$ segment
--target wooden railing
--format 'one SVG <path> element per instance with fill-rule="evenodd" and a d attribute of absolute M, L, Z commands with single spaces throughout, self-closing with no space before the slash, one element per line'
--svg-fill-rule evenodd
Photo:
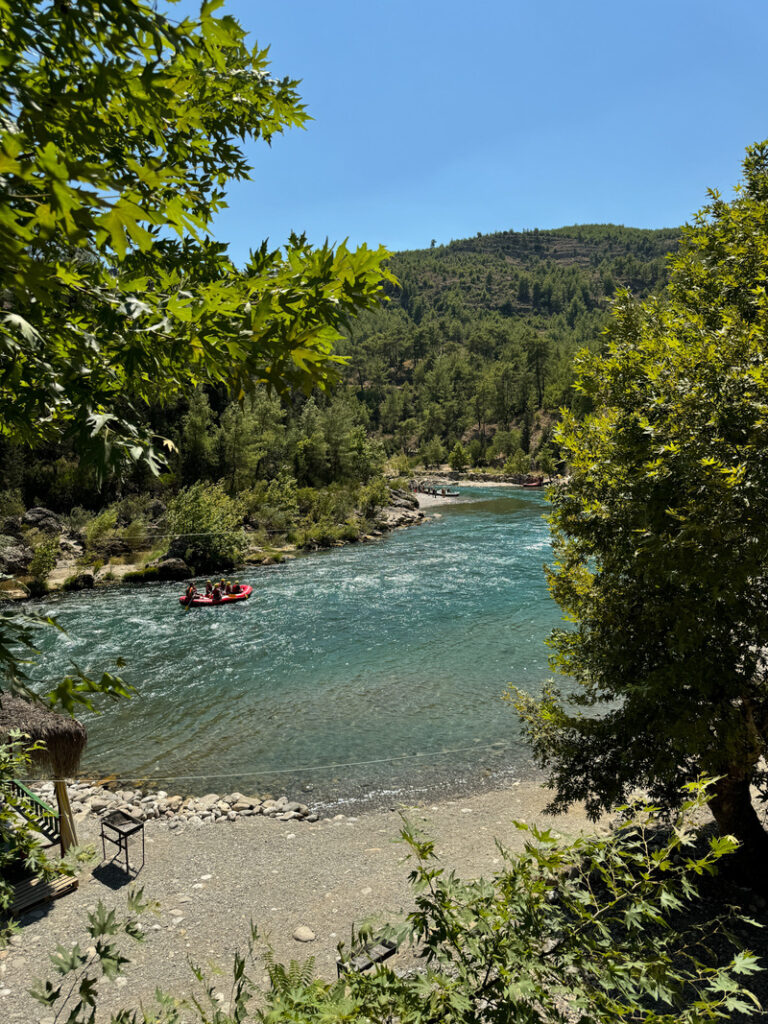
<path fill-rule="evenodd" d="M 11 791 L 19 798 L 19 802 L 14 804 L 14 809 L 51 843 L 60 842 L 61 838 L 60 820 L 58 811 L 53 808 L 38 797 L 22 783 L 16 780 L 11 783 Z"/>

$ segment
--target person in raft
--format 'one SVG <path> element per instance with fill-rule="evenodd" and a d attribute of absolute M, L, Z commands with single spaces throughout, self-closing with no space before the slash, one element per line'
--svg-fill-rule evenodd
<path fill-rule="evenodd" d="M 197 590 L 194 583 L 190 583 L 187 588 L 185 595 L 185 603 L 190 604 L 194 598 L 197 594 Z"/>
<path fill-rule="evenodd" d="M 215 602 L 220 602 L 222 598 L 222 592 L 218 583 L 213 587 L 212 596 L 212 600 Z"/>
<path fill-rule="evenodd" d="M 213 592 L 213 585 L 209 579 L 206 583 L 205 597 L 211 597 Z"/>

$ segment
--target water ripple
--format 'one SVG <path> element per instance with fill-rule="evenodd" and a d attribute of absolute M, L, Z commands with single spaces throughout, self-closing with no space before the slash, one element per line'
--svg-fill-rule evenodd
<path fill-rule="evenodd" d="M 156 775 L 178 790 L 203 791 L 214 786 L 260 791 L 267 787 L 288 791 L 312 784 L 314 800 L 350 799 L 404 785 L 423 790 L 460 776 L 518 769 L 527 759 L 514 716 L 499 698 L 508 681 L 536 692 L 548 674 L 545 638 L 560 616 L 547 593 L 541 567 L 551 551 L 540 494 L 510 495 L 499 490 L 443 508 L 442 517 L 414 530 L 397 531 L 379 544 L 347 547 L 273 567 L 242 572 L 239 578 L 255 587 L 251 601 L 225 608 L 180 609 L 177 584 L 155 584 L 56 597 L 45 604 L 68 632 L 43 636 L 42 680 L 64 673 L 72 661 L 96 674 L 121 655 L 128 663 L 122 674 L 140 690 L 137 699 L 108 708 L 102 716 L 85 715 L 89 736 L 84 768 L 133 777 Z M 498 749 L 344 770 L 310 773 L 311 766 L 425 753 L 470 745 L 506 740 Z M 175 785 L 172 776 L 199 776 Z M 269 773 L 295 767 L 276 778 Z"/>

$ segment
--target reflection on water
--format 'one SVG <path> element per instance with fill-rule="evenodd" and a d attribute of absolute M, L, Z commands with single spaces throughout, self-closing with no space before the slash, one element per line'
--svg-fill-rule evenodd
<path fill-rule="evenodd" d="M 150 778 L 178 791 L 311 792 L 313 801 L 354 800 L 456 785 L 527 769 L 514 715 L 500 698 L 507 682 L 537 692 L 548 674 L 545 638 L 560 616 L 546 591 L 541 567 L 550 553 L 543 495 L 489 492 L 438 508 L 440 517 L 420 527 L 396 532 L 378 544 L 348 547 L 239 575 L 255 587 L 252 599 L 239 605 L 183 610 L 176 600 L 180 585 L 154 584 L 63 596 L 45 604 L 68 632 L 44 637 L 43 677 L 64 673 L 70 660 L 96 674 L 121 655 L 128 663 L 122 675 L 140 690 L 136 700 L 109 706 L 102 716 L 84 716 L 90 735 L 83 768 L 137 779 Z"/>

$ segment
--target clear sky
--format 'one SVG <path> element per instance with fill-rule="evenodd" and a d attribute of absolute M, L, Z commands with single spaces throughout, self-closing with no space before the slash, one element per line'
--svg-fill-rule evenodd
<path fill-rule="evenodd" d="M 216 232 L 239 264 L 265 237 L 278 246 L 291 230 L 306 231 L 311 241 L 383 244 L 396 251 L 498 230 L 610 222 L 643 228 L 683 224 L 705 201 L 708 186 L 728 192 L 738 180 L 745 146 L 768 135 L 768 4 L 763 0 L 645 0 L 644 4 L 602 0 L 387 0 L 226 0 L 223 10 L 234 15 L 260 45 L 270 45 L 273 73 L 303 79 L 299 90 L 314 121 L 265 145 L 249 146 L 254 181 L 230 188 L 230 208 L 217 219 Z"/>

